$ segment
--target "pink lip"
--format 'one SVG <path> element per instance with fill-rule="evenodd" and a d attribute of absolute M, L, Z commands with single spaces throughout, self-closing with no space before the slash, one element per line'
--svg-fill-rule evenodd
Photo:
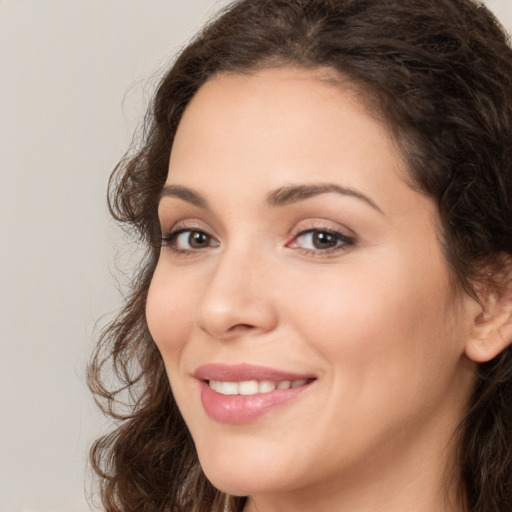
<path fill-rule="evenodd" d="M 247 364 L 231 365 L 213 363 L 200 366 L 194 373 L 194 377 L 199 380 L 219 380 L 235 382 L 253 380 L 269 380 L 274 381 L 310 379 L 316 377 L 311 374 L 298 374 L 261 366 L 251 365 Z"/>
<path fill-rule="evenodd" d="M 193 376 L 200 381 L 201 401 L 208 416 L 217 422 L 232 424 L 242 424 L 251 422 L 262 416 L 271 410 L 296 398 L 310 385 L 314 376 L 308 374 L 302 375 L 265 367 L 244 364 L 238 365 L 209 364 L 199 367 Z M 207 381 L 217 380 L 237 382 L 252 380 L 289 381 L 302 380 L 308 380 L 307 384 L 294 388 L 273 391 L 266 393 L 260 393 L 253 395 L 223 395 L 211 389 Z"/>

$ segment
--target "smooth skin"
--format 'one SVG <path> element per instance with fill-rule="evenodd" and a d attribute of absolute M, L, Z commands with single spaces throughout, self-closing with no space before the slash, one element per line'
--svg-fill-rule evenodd
<path fill-rule="evenodd" d="M 147 322 L 165 363 L 173 393 L 194 440 L 203 469 L 212 483 L 225 492 L 249 497 L 245 511 L 386 512 L 464 511 L 451 486 L 455 445 L 453 435 L 465 412 L 474 379 L 475 363 L 467 357 L 483 307 L 455 288 L 441 248 L 439 216 L 433 200 L 406 185 L 407 167 L 383 123 L 367 112 L 353 89 L 327 72 L 273 67 L 245 75 L 219 75 L 200 88 L 182 117 L 172 150 L 166 187 L 184 187 L 163 197 L 158 208 L 164 241 L 147 300 Z M 195 370 L 206 363 L 261 365 L 317 378 L 299 396 L 245 425 L 231 425 L 208 418 L 201 402 Z"/>

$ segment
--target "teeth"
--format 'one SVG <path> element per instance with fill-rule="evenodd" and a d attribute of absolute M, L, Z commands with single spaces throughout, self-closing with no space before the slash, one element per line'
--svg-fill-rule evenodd
<path fill-rule="evenodd" d="M 234 382 L 219 382 L 219 391 L 226 395 L 234 395 L 239 394 L 239 387 L 238 383 Z"/>
<path fill-rule="evenodd" d="M 300 380 L 292 381 L 283 381 L 275 382 L 266 380 L 260 381 L 253 380 L 249 381 L 235 382 L 210 380 L 209 383 L 210 388 L 219 393 L 225 395 L 254 395 L 260 393 L 267 393 L 276 390 L 284 390 L 299 387 L 304 385 L 308 382 L 305 378 Z"/>
<path fill-rule="evenodd" d="M 238 384 L 239 392 L 238 390 L 239 394 L 244 395 L 252 395 L 257 394 L 259 389 L 258 382 L 256 381 L 243 381 Z M 236 383 L 232 383 L 235 384 L 236 386 Z"/>
<path fill-rule="evenodd" d="M 273 391 L 276 389 L 276 385 L 274 382 L 270 381 L 261 381 L 259 384 L 259 390 L 258 388 L 259 393 L 265 393 Z"/>

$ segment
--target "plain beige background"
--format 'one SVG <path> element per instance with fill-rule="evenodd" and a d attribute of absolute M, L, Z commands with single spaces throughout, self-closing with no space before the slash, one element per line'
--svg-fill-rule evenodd
<path fill-rule="evenodd" d="M 113 263 L 116 253 L 120 258 L 119 267 L 128 269 L 134 249 L 113 226 L 106 212 L 105 190 L 109 172 L 127 147 L 134 129 L 141 118 L 152 89 L 151 75 L 158 71 L 217 8 L 227 0 L 0 0 L 0 416 L 0 512 L 80 512 L 89 510 L 85 500 L 86 477 L 85 462 L 88 443 L 107 425 L 94 409 L 84 383 L 84 366 L 101 316 L 115 310 L 119 302 L 114 276 L 121 271 Z M 512 30 L 512 0 L 487 0 L 505 25 Z"/>

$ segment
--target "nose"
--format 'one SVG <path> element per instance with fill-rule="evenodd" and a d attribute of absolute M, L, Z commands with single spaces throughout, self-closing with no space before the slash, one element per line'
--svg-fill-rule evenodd
<path fill-rule="evenodd" d="M 278 315 L 275 300 L 275 286 L 272 286 L 272 274 L 269 262 L 262 257 L 252 256 L 233 251 L 219 256 L 209 275 L 209 280 L 200 301 L 197 313 L 197 324 L 201 329 L 217 339 L 228 340 L 241 336 L 263 334 L 273 330 L 278 322 Z"/>

